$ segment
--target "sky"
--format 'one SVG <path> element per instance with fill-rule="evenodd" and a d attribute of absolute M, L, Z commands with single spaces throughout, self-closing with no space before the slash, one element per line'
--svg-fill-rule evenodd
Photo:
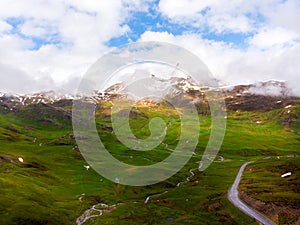
<path fill-rule="evenodd" d="M 245 84 L 261 81 L 274 80 L 286 81 L 296 95 L 300 95 L 300 0 L 294 0 L 193 0 L 109 0 L 55 0 L 0 0 L 0 92 L 25 93 L 56 89 L 61 91 L 70 92 L 75 89 L 82 76 L 95 61 L 104 54 L 122 45 L 139 41 L 162 41 L 178 45 L 187 49 L 196 55 L 205 63 L 216 78 L 226 85 Z"/>

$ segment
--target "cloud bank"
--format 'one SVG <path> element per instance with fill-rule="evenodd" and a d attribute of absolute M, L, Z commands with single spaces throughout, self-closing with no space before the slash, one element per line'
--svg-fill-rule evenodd
<path fill-rule="evenodd" d="M 241 1 L 237 0 L 228 1 L 212 0 L 205 1 L 199 0 L 164 0 L 156 1 L 130 0 L 96 1 L 67 0 L 63 1 L 37 0 L 20 1 L 16 0 L 2 0 L 0 4 L 0 91 L 22 93 L 44 90 L 58 89 L 70 92 L 75 89 L 81 77 L 90 66 L 102 55 L 119 45 L 137 41 L 163 41 L 173 43 L 186 48 L 198 56 L 209 68 L 216 78 L 221 80 L 225 84 L 250 83 L 265 80 L 285 80 L 296 94 L 300 95 L 300 27 L 296 21 L 300 21 L 300 2 L 296 0 Z"/>

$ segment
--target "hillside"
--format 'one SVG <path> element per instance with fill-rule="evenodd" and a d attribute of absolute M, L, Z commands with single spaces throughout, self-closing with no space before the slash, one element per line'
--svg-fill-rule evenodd
<path fill-rule="evenodd" d="M 200 88 L 188 80 L 169 80 L 167 87 L 163 92 L 169 98 L 176 97 L 177 101 L 193 101 L 197 106 L 201 128 L 199 140 L 195 153 L 187 164 L 177 174 L 163 182 L 142 187 L 134 187 L 116 184 L 106 179 L 90 168 L 82 157 L 74 139 L 71 122 L 72 98 L 36 94 L 28 96 L 0 95 L 0 185 L 1 189 L 0 224 L 77 224 L 81 224 L 88 215 L 100 215 L 86 220 L 83 224 L 211 224 L 257 224 L 254 220 L 245 215 L 233 206 L 226 198 L 227 191 L 244 161 L 258 161 L 252 167 L 261 170 L 260 161 L 265 162 L 264 158 L 276 158 L 279 167 L 287 163 L 286 156 L 293 155 L 293 165 L 299 165 L 300 137 L 300 102 L 298 98 L 282 94 L 278 95 L 252 92 L 254 86 L 246 85 L 223 89 L 227 110 L 227 129 L 221 149 L 209 168 L 202 172 L 197 169 L 210 134 L 211 124 L 210 109 L 205 95 L 206 87 Z M 155 164 L 170 155 L 178 140 L 180 121 L 176 111 L 165 102 L 146 99 L 136 104 L 130 113 L 130 125 L 135 136 L 142 139 L 149 136 L 149 121 L 158 114 L 169 126 L 164 142 L 154 150 L 142 153 L 127 148 L 119 142 L 113 132 L 110 116 L 112 101 L 117 98 L 127 100 L 118 84 L 105 93 L 98 93 L 85 101 L 97 104 L 96 123 L 100 138 L 114 157 L 124 162 L 139 165 Z M 274 181 L 268 172 L 256 175 L 246 174 L 242 190 L 257 200 L 270 202 L 277 200 L 270 197 L 277 187 L 270 183 Z M 289 194 L 282 196 L 281 206 L 300 210 L 294 200 L 298 194 L 299 181 L 298 172 L 293 174 L 279 190 Z M 271 160 L 266 168 L 273 164 Z M 279 174 L 284 170 L 274 171 Z M 257 187 L 264 182 L 264 186 Z"/>

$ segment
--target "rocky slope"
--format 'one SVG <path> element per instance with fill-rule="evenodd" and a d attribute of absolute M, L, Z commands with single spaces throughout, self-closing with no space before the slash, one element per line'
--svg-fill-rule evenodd
<path fill-rule="evenodd" d="M 299 109 L 296 105 L 300 102 L 300 98 L 289 95 L 290 91 L 284 82 L 278 81 L 268 81 L 247 85 L 237 85 L 229 87 L 222 87 L 218 90 L 222 91 L 226 105 L 227 110 L 238 111 L 236 110 L 247 111 L 263 111 L 279 110 L 278 112 L 282 118 L 282 122 L 289 128 L 293 122 L 299 123 Z M 60 95 L 52 91 L 26 95 L 16 95 L 0 93 L 0 114 L 11 113 L 20 115 L 26 119 L 33 120 L 38 114 L 39 122 L 57 124 L 61 120 L 71 121 L 71 112 L 73 96 Z M 209 115 L 209 102 L 206 100 L 205 93 L 214 89 L 198 86 L 190 77 L 186 78 L 172 77 L 168 79 L 163 79 L 153 76 L 147 79 L 138 85 L 143 89 L 145 87 L 155 89 L 159 96 L 166 99 L 175 99 L 180 102 L 188 100 L 195 104 L 200 114 Z M 93 103 L 106 102 L 112 102 L 117 98 L 129 98 L 128 92 L 137 90 L 128 88 L 125 83 L 118 83 L 108 88 L 103 92 L 95 92 L 94 96 L 85 97 L 85 100 Z"/>

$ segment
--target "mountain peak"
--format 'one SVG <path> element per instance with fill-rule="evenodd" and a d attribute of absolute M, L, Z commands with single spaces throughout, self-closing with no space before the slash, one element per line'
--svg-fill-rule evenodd
<path fill-rule="evenodd" d="M 228 94 L 242 95 L 245 94 L 259 95 L 266 96 L 283 97 L 287 97 L 292 95 L 291 89 L 287 86 L 286 82 L 282 81 L 273 80 L 269 80 L 267 81 L 263 81 L 251 84 L 242 84 L 224 87 L 222 88 L 225 93 Z"/>

